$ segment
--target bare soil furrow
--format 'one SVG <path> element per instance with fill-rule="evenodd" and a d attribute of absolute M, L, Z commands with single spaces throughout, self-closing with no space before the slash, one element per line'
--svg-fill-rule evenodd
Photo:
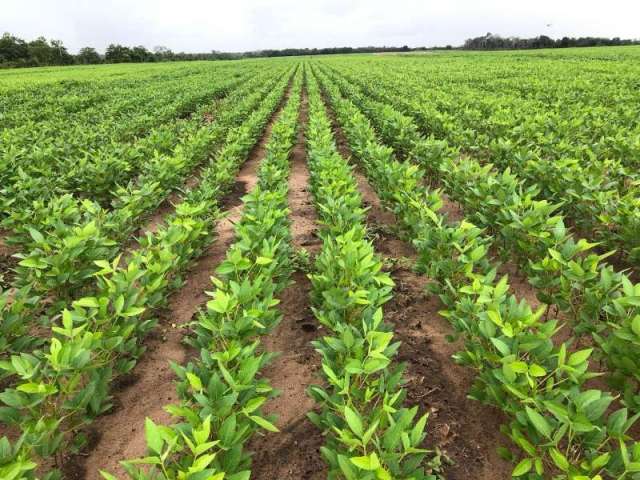
<path fill-rule="evenodd" d="M 310 343 L 318 335 L 319 329 L 309 305 L 310 282 L 304 272 L 296 271 L 292 277 L 294 283 L 283 291 L 279 297 L 283 319 L 276 329 L 262 340 L 265 350 L 279 353 L 278 357 L 263 370 L 264 376 L 270 379 L 273 386 L 281 391 L 281 395 L 266 404 L 265 412 L 276 414 L 279 433 L 263 435 L 252 441 L 251 448 L 255 453 L 251 477 L 263 480 L 293 480 L 326 478 L 326 470 L 319 453 L 323 440 L 321 433 L 307 418 L 306 413 L 314 408 L 314 402 L 306 393 L 307 386 L 318 382 L 317 370 L 320 366 L 320 358 Z M 289 202 L 293 248 L 306 250 L 313 254 L 319 250 L 322 241 L 316 237 L 317 227 L 317 218 L 309 190 L 309 174 L 306 164 L 304 131 L 308 116 L 306 92 L 302 99 L 297 142 L 291 154 L 292 167 L 289 182 Z"/>

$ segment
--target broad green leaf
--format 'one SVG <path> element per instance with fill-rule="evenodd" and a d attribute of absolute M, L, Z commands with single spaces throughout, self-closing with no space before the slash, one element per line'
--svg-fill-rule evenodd
<path fill-rule="evenodd" d="M 527 406 L 525 410 L 528 417 L 538 432 L 544 436 L 548 439 L 551 439 L 551 428 L 546 419 L 536 411 Z"/>
<path fill-rule="evenodd" d="M 250 415 L 249 418 L 255 422 L 257 424 L 263 428 L 269 431 L 274 432 L 279 432 L 279 429 L 274 425 L 267 420 L 262 417 L 254 415 Z"/>
<path fill-rule="evenodd" d="M 512 477 L 516 477 L 524 475 L 530 471 L 533 465 L 532 459 L 528 458 L 526 458 L 519 462 L 512 472 Z"/>
<path fill-rule="evenodd" d="M 379 460 L 377 454 L 373 451 L 369 456 L 365 456 L 353 457 L 350 458 L 351 462 L 359 468 L 365 470 L 369 471 L 373 471 L 377 470 L 380 466 Z"/>
<path fill-rule="evenodd" d="M 151 419 L 147 417 L 145 420 L 145 434 L 148 447 L 151 451 L 158 455 L 162 454 L 162 449 L 163 441 L 159 429 L 155 423 Z"/>

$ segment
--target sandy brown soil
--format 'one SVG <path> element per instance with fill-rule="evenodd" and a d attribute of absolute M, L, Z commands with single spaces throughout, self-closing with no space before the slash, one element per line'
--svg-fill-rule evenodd
<path fill-rule="evenodd" d="M 395 227 L 395 216 L 382 208 L 378 197 L 361 172 L 356 171 L 356 178 L 365 203 L 369 208 L 367 221 L 374 238 L 375 249 L 394 265 L 390 272 L 396 284 L 393 298 L 385 307 L 385 319 L 393 324 L 396 337 L 402 344 L 397 359 L 406 363 L 405 375 L 408 405 L 418 405 L 421 412 L 431 412 L 427 430 L 427 448 L 439 448 L 453 463 L 443 466 L 444 474 L 448 480 L 509 480 L 513 466 L 497 455 L 496 448 L 509 442 L 499 431 L 499 425 L 506 420 L 499 411 L 467 398 L 467 393 L 473 382 L 474 373 L 467 368 L 456 365 L 450 356 L 461 348 L 461 343 L 450 343 L 446 337 L 454 332 L 450 325 L 437 312 L 444 307 L 436 296 L 426 294 L 424 289 L 427 279 L 414 273 L 407 265 L 413 265 L 416 255 L 412 247 L 392 234 Z M 330 110 L 339 149 L 343 156 L 350 157 L 346 140 Z M 459 208 L 450 203 L 447 211 L 452 219 L 459 215 Z M 409 262 L 397 261 L 405 257 Z"/>
<path fill-rule="evenodd" d="M 234 240 L 234 223 L 240 219 L 243 205 L 241 197 L 254 187 L 257 182 L 256 171 L 265 153 L 265 146 L 269 139 L 272 126 L 284 102 L 282 102 L 276 114 L 272 118 L 259 142 L 253 149 L 238 175 L 233 191 L 221 202 L 228 215 L 216 225 L 215 240 L 184 276 L 186 281 L 182 288 L 171 296 L 166 310 L 161 313 L 159 328 L 145 341 L 148 349 L 134 370 L 133 374 L 121 383 L 114 393 L 116 407 L 113 412 L 96 420 L 92 427 L 92 437 L 96 440 L 87 455 L 69 459 L 66 478 L 96 480 L 101 479 L 100 470 L 105 470 L 123 478 L 127 478 L 118 461 L 144 456 L 146 449 L 143 418 L 149 417 L 158 423 L 169 423 L 173 420 L 162 407 L 178 400 L 173 383 L 175 377 L 168 362 L 184 363 L 194 352 L 182 343 L 189 322 L 208 298 L 205 293 L 211 286 L 210 277 L 224 257 L 228 248 Z"/>
<path fill-rule="evenodd" d="M 15 253 L 13 248 L 5 243 L 5 240 L 8 235 L 8 232 L 1 230 L 0 231 L 0 258 L 6 256 L 8 256 L 14 253 Z"/>
<path fill-rule="evenodd" d="M 251 478 L 263 480 L 305 480 L 326 478 L 326 471 L 318 449 L 323 443 L 322 435 L 306 417 L 307 412 L 314 408 L 314 401 L 305 393 L 308 386 L 319 381 L 317 373 L 321 360 L 310 343 L 320 332 L 309 303 L 310 282 L 304 272 L 298 271 L 293 274 L 294 284 L 285 289 L 280 296 L 283 320 L 274 331 L 262 340 L 266 350 L 280 353 L 276 360 L 264 370 L 264 376 L 270 379 L 273 386 L 281 391 L 281 395 L 267 404 L 264 411 L 278 415 L 276 423 L 281 432 L 258 437 L 251 442 L 250 449 L 255 452 Z M 308 186 L 309 174 L 306 164 L 304 132 L 308 116 L 306 93 L 302 101 L 297 142 L 291 156 L 292 165 L 289 181 L 289 203 L 293 246 L 297 249 L 303 248 L 313 254 L 321 248 L 321 241 L 314 235 L 317 230 L 316 216 Z"/>
<path fill-rule="evenodd" d="M 9 234 L 9 232 L 0 229 L 0 288 L 4 290 L 10 287 L 13 276 L 12 270 L 19 260 L 11 256 L 16 252 L 16 247 L 5 244 L 5 240 Z"/>
<path fill-rule="evenodd" d="M 4 290 L 9 289 L 13 281 L 14 275 L 13 269 L 17 266 L 18 259 L 15 258 L 9 255 L 0 255 L 0 289 Z"/>
<path fill-rule="evenodd" d="M 447 222 L 452 223 L 458 223 L 464 219 L 464 212 L 461 206 L 456 202 L 450 199 L 447 194 L 441 191 L 441 196 L 443 203 L 442 207 L 438 213 L 442 215 L 446 215 Z"/>

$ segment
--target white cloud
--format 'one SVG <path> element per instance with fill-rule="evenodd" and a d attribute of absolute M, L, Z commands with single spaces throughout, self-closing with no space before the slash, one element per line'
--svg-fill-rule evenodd
<path fill-rule="evenodd" d="M 427 46 L 462 43 L 465 38 L 491 32 L 503 35 L 533 36 L 543 34 L 554 36 L 619 36 L 625 38 L 639 38 L 640 1 L 634 0 L 612 0 L 605 2 L 590 0 L 543 0 L 524 2 L 516 0 L 487 0 L 480 2 L 469 0 L 434 1 L 430 0 L 230 0 L 225 1 L 215 0 L 0 0 L 0 29 L 28 39 L 41 35 L 61 40 L 73 51 L 88 45 L 103 50 L 110 42 L 146 46 L 165 45 L 177 51 L 199 52 L 213 50 L 238 51 L 271 48 L 383 45 Z"/>

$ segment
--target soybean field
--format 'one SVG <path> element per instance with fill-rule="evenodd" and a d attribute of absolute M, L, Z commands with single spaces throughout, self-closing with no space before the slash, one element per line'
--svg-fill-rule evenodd
<path fill-rule="evenodd" d="M 320 480 L 639 480 L 640 472 L 640 48 L 631 46 L 503 52 L 436 51 L 422 54 L 335 55 L 225 61 L 34 68 L 0 71 L 0 480 Z"/>

